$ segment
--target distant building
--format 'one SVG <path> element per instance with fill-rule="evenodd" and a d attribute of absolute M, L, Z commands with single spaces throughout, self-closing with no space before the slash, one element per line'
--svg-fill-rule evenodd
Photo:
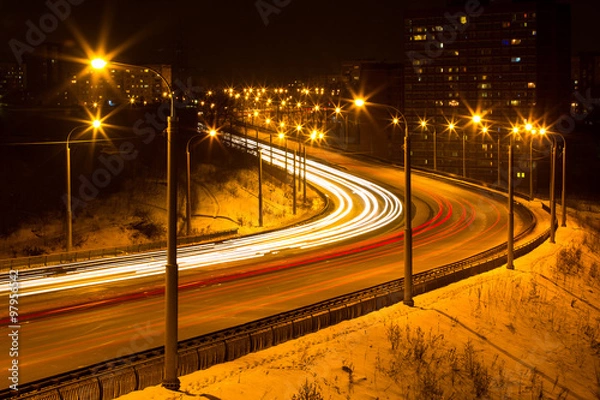
<path fill-rule="evenodd" d="M 75 67 L 73 63 L 66 60 L 63 44 L 47 42 L 36 47 L 35 52 L 24 57 L 25 71 L 25 102 L 37 106 L 68 106 L 73 105 L 77 102 L 69 91 L 69 87 L 67 81 L 70 74 Z"/>
<path fill-rule="evenodd" d="M 70 82 L 71 90 L 80 105 L 106 104 L 110 106 L 127 102 L 134 104 L 145 104 L 159 102 L 168 95 L 168 87 L 156 72 L 160 73 L 167 81 L 171 83 L 171 65 L 150 65 L 133 68 L 109 68 L 105 71 L 92 71 L 83 75 L 72 74 Z"/>
<path fill-rule="evenodd" d="M 16 63 L 0 63 L 0 102 L 16 103 L 22 103 L 24 100 L 25 86 L 26 84 L 25 65 L 21 66 Z"/>
<path fill-rule="evenodd" d="M 364 60 L 343 63 L 341 72 L 344 88 L 341 98 L 348 102 L 360 97 L 372 104 L 379 104 L 373 107 L 368 104 L 366 110 L 360 110 L 351 105 L 348 107 L 347 144 L 354 150 L 368 153 L 372 155 L 384 158 L 395 159 L 399 157 L 400 143 L 402 137 L 400 127 L 391 125 L 391 120 L 396 115 L 383 105 L 399 109 L 403 109 L 403 83 L 404 65 L 400 63 Z"/>
<path fill-rule="evenodd" d="M 465 159 L 467 164 L 467 176 L 487 180 L 496 180 L 506 150 L 497 149 L 497 136 L 506 136 L 511 123 L 537 122 L 548 126 L 569 110 L 571 94 L 570 75 L 570 7 L 552 0 L 546 1 L 489 0 L 485 1 L 449 2 L 456 7 L 443 10 L 414 11 L 406 14 L 404 40 L 406 53 L 409 59 L 405 69 L 404 112 L 414 133 L 413 146 L 414 164 L 431 168 L 436 162 L 438 169 L 462 175 Z M 494 134 L 483 137 L 478 126 L 468 122 L 474 113 L 481 114 Z M 449 121 L 456 122 L 458 131 L 448 132 Z M 516 144 L 517 151 L 524 151 L 529 146 L 520 142 Z M 427 120 L 427 128 L 418 128 L 421 119 Z M 433 154 L 434 142 L 438 139 L 437 154 Z M 463 145 L 463 134 L 466 138 L 465 151 Z"/>
<path fill-rule="evenodd" d="M 583 125 L 597 125 L 600 121 L 600 91 L 600 53 L 596 52 L 583 52 L 572 58 L 572 75 L 573 93 L 571 107 L 571 113 L 576 116 L 576 120 Z"/>

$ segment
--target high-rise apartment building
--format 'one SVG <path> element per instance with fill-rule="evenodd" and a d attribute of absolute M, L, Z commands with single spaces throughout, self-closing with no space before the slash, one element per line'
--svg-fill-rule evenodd
<path fill-rule="evenodd" d="M 410 12 L 406 14 L 404 40 L 408 61 L 405 68 L 404 112 L 414 133 L 413 156 L 414 164 L 430 168 L 435 164 L 440 169 L 459 174 L 466 170 L 469 177 L 486 179 L 497 177 L 493 170 L 500 169 L 505 150 L 497 147 L 512 124 L 524 124 L 525 120 L 549 126 L 562 114 L 569 111 L 571 95 L 570 72 L 570 7 L 555 0 L 542 1 L 494 0 L 486 1 L 468 0 L 454 3 L 447 9 Z M 490 129 L 487 135 L 481 134 L 481 125 L 472 123 L 471 116 L 475 114 L 481 115 Z M 525 151 L 528 145 L 517 140 L 516 151 Z M 427 127 L 418 128 L 420 119 L 427 120 Z M 456 124 L 454 131 L 447 127 L 452 121 Z M 433 154 L 434 146 L 438 152 Z"/>
<path fill-rule="evenodd" d="M 25 69 L 25 65 L 20 66 L 16 63 L 9 63 L 5 62 L 0 64 L 0 102 L 23 102 L 26 80 Z"/>

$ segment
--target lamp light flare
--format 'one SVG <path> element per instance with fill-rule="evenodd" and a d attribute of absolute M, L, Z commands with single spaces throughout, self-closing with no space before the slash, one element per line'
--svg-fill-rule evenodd
<path fill-rule="evenodd" d="M 91 66 L 95 69 L 103 69 L 107 64 L 108 63 L 104 60 L 100 58 L 96 58 L 91 61 Z"/>
<path fill-rule="evenodd" d="M 365 104 L 365 103 L 364 99 L 358 98 L 359 99 L 355 99 L 354 102 L 355 106 L 359 107 L 363 107 Z"/>
<path fill-rule="evenodd" d="M 474 115 L 472 118 L 473 122 L 477 124 L 481 123 L 482 119 L 480 115 Z"/>
<path fill-rule="evenodd" d="M 92 125 L 95 130 L 96 129 L 100 128 L 102 124 L 100 120 L 97 119 L 92 122 Z"/>

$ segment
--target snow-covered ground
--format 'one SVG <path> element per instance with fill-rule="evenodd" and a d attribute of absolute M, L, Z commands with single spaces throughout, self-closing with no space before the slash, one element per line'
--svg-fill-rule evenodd
<path fill-rule="evenodd" d="M 287 400 L 350 399 L 539 399 L 600 399 L 600 255 L 600 235 L 589 229 L 584 229 L 571 218 L 567 227 L 558 229 L 555 244 L 545 243 L 530 254 L 516 260 L 512 271 L 503 267 L 426 294 L 415 297 L 415 308 L 398 304 L 370 314 L 238 359 L 181 377 L 181 392 L 175 392 L 157 386 L 123 396 L 120 400 L 181 399 L 283 399 Z"/>

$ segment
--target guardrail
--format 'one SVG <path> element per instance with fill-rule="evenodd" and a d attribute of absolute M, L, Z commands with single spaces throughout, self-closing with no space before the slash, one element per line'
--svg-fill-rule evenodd
<path fill-rule="evenodd" d="M 17 268 L 28 268 L 36 266 L 44 266 L 77 262 L 108 257 L 116 257 L 121 255 L 153 251 L 167 249 L 167 244 L 166 240 L 157 242 L 138 244 L 107 248 L 74 251 L 36 256 L 5 259 L 0 260 L 0 271 L 5 271 Z M 199 236 L 194 236 L 178 238 L 178 246 L 194 244 L 232 236 L 238 234 L 238 228 Z"/>
<path fill-rule="evenodd" d="M 249 353 L 265 349 L 336 324 L 342 321 L 358 317 L 402 301 L 403 297 L 403 279 L 399 279 L 322 302 L 181 342 L 179 346 L 179 375 L 183 375 L 244 356 Z M 0 391 L 0 398 L 11 396 L 16 399 L 39 400 L 76 400 L 80 399 L 99 400 L 110 400 L 135 390 L 140 390 L 146 387 L 161 384 L 163 377 L 163 348 L 161 347 L 129 356 L 108 361 L 20 386 L 18 394 L 7 390 Z M 465 259 L 414 275 L 414 295 L 424 293 L 498 267 L 506 263 L 506 246 L 501 245 Z M 523 256 L 548 239 L 551 233 L 550 228 L 534 239 L 515 248 L 515 257 Z"/>

